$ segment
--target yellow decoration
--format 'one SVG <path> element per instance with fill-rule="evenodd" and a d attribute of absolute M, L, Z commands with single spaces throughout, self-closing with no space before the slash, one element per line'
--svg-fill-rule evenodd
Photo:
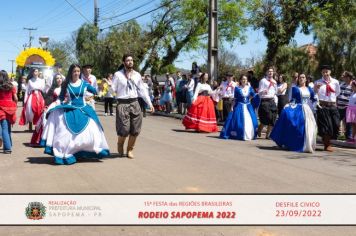
<path fill-rule="evenodd" d="M 47 66 L 52 66 L 55 64 L 55 60 L 52 56 L 49 51 L 46 51 L 40 48 L 29 48 L 27 49 L 22 51 L 16 59 L 16 62 L 18 66 L 24 67 L 25 65 L 25 63 L 28 57 L 32 55 L 37 55 L 43 58 Z"/>

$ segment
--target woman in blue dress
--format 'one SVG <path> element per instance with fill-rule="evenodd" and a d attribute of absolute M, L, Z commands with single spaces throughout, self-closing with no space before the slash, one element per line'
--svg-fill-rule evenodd
<path fill-rule="evenodd" d="M 69 69 L 66 79 L 62 85 L 61 93 L 57 102 L 57 106 L 51 109 L 47 113 L 47 121 L 42 136 L 41 145 L 45 147 L 45 153 L 54 156 L 55 164 L 71 164 L 75 163 L 78 157 L 91 158 L 101 158 L 109 155 L 109 150 L 107 142 L 103 132 L 102 126 L 95 112 L 92 107 L 86 104 L 84 97 L 86 91 L 96 94 L 96 89 L 86 82 L 80 79 L 80 74 L 81 70 L 80 65 L 72 64 Z"/>
<path fill-rule="evenodd" d="M 303 152 L 307 152 L 314 153 L 316 145 L 317 126 L 311 107 L 311 101 L 316 103 L 314 92 L 306 83 L 306 78 L 305 74 L 300 74 L 297 81 L 298 86 L 292 87 L 292 92 L 291 103 L 285 107 L 276 123 L 270 136 L 277 144 L 277 145 L 290 151 Z"/>
<path fill-rule="evenodd" d="M 229 114 L 224 124 L 224 126 L 220 134 L 220 138 L 228 139 L 249 140 L 256 139 L 258 124 L 255 112 L 255 107 L 257 107 L 259 102 L 259 96 L 256 95 L 253 88 L 248 84 L 247 76 L 242 75 L 239 80 L 240 86 L 236 86 L 234 92 L 234 99 L 233 110 Z M 252 97 L 251 103 L 249 102 Z"/>

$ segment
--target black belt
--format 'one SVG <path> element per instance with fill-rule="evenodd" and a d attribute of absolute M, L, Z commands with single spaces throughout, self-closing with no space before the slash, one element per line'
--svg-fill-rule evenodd
<path fill-rule="evenodd" d="M 321 101 L 319 101 L 319 105 L 323 107 L 336 107 L 336 102 Z"/>
<path fill-rule="evenodd" d="M 261 98 L 261 101 L 269 101 L 274 100 L 274 98 Z"/>
<path fill-rule="evenodd" d="M 209 91 L 204 91 L 200 93 L 199 92 L 198 96 L 210 96 L 208 92 Z"/>
<path fill-rule="evenodd" d="M 138 98 L 130 98 L 126 99 L 117 99 L 117 101 L 118 103 L 127 104 L 137 101 L 138 101 Z"/>

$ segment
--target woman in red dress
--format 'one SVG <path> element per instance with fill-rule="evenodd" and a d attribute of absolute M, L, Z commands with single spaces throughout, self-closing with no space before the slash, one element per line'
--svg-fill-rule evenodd
<path fill-rule="evenodd" d="M 218 131 L 215 112 L 214 104 L 210 96 L 213 92 L 210 86 L 207 82 L 209 78 L 208 73 L 204 73 L 200 76 L 199 81 L 200 81 L 197 86 L 193 98 L 193 102 L 186 115 L 183 120 L 183 124 L 186 129 L 193 129 L 197 131 L 208 132 L 216 132 Z"/>
<path fill-rule="evenodd" d="M 37 123 L 40 119 L 45 106 L 44 99 L 42 95 L 45 89 L 45 80 L 39 77 L 39 70 L 33 67 L 28 77 L 28 82 L 26 88 L 25 99 L 25 103 L 20 118 L 19 125 L 25 125 L 28 123 L 30 123 L 29 129 L 32 130 L 32 123 L 37 126 Z"/>
<path fill-rule="evenodd" d="M 0 146 L 4 145 L 3 149 L 5 154 L 10 154 L 12 149 L 11 130 L 11 125 L 15 124 L 16 119 L 17 97 L 17 90 L 15 86 L 11 82 L 8 77 L 7 71 L 2 70 L 0 73 Z"/>

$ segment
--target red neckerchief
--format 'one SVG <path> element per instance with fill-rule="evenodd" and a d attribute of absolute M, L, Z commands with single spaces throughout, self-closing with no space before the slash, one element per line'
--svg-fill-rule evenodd
<path fill-rule="evenodd" d="M 86 77 L 83 75 L 84 80 L 90 84 L 91 86 L 92 81 L 90 79 L 90 75 L 87 77 Z"/>
<path fill-rule="evenodd" d="M 335 93 L 335 91 L 330 85 L 331 79 L 330 81 L 326 81 L 324 78 L 324 82 L 326 85 L 326 96 L 330 96 L 331 93 Z"/>
<path fill-rule="evenodd" d="M 232 81 L 227 85 L 226 90 L 227 91 L 230 86 L 233 90 Z"/>

